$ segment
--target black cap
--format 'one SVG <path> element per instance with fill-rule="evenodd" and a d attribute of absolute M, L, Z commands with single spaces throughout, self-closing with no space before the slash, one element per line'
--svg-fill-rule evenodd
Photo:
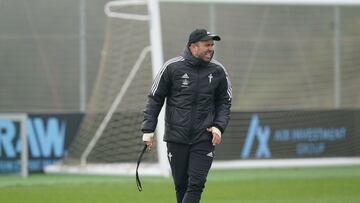
<path fill-rule="evenodd" d="M 218 35 L 214 35 L 209 32 L 205 29 L 197 29 L 193 31 L 192 31 L 189 37 L 188 44 L 189 45 L 193 43 L 195 43 L 201 41 L 205 41 L 211 39 L 216 41 L 220 41 L 221 39 Z"/>

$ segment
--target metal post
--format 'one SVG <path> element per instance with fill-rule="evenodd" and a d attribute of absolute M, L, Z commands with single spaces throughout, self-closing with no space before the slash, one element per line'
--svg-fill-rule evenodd
<path fill-rule="evenodd" d="M 20 130 L 21 130 L 20 134 L 21 138 L 22 149 L 21 158 L 21 175 L 23 178 L 27 178 L 28 176 L 28 161 L 29 157 L 28 153 L 28 149 L 27 132 L 28 134 L 27 127 L 27 117 L 28 116 L 24 115 L 21 120 L 22 121 L 20 125 L 21 125 Z"/>
<path fill-rule="evenodd" d="M 152 0 L 148 2 L 148 10 L 150 18 L 149 17 L 150 38 L 151 50 L 151 54 L 153 78 L 154 78 L 160 70 L 163 64 L 163 60 L 162 37 L 160 19 L 160 8 L 158 0 Z M 158 117 L 158 122 L 156 131 L 158 151 L 159 162 L 160 166 L 163 171 L 163 176 L 170 176 L 170 170 L 168 165 L 166 145 L 163 142 L 163 137 L 165 129 L 164 112 L 165 105 L 164 105 Z"/>
<path fill-rule="evenodd" d="M 79 41 L 80 39 L 79 48 L 79 57 L 80 55 L 79 62 L 80 69 L 79 74 L 79 100 L 80 112 L 85 112 L 86 108 L 86 68 L 87 64 L 86 59 L 87 61 L 86 48 L 86 7 L 85 0 L 80 0 L 79 5 L 79 21 L 80 26 L 79 27 Z"/>
<path fill-rule="evenodd" d="M 341 29 L 341 21 L 340 10 L 339 6 L 334 6 L 334 107 L 336 108 L 340 108 L 341 104 Z"/>

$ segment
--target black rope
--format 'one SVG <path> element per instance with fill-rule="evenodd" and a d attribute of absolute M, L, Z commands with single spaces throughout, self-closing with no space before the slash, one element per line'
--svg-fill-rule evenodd
<path fill-rule="evenodd" d="M 139 180 L 138 170 L 141 160 L 147 148 L 147 145 L 145 144 L 139 156 L 137 161 L 136 174 L 136 182 L 139 192 L 141 192 L 142 191 L 142 187 L 140 179 Z"/>

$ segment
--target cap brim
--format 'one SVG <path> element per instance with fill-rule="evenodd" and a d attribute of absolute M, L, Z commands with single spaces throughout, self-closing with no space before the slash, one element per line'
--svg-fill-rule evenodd
<path fill-rule="evenodd" d="M 222 39 L 217 35 L 208 35 L 204 37 L 199 41 L 204 41 L 212 39 L 212 40 L 216 41 L 220 41 Z"/>

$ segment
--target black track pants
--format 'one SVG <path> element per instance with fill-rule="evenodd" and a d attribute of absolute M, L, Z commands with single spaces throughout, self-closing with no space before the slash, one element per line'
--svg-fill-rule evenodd
<path fill-rule="evenodd" d="M 176 191 L 177 203 L 199 203 L 201 197 L 208 173 L 212 163 L 214 154 L 214 147 L 210 141 L 200 142 L 195 144 L 189 145 L 174 143 L 167 143 L 168 153 L 168 158 L 170 163 L 171 169 Z"/>

